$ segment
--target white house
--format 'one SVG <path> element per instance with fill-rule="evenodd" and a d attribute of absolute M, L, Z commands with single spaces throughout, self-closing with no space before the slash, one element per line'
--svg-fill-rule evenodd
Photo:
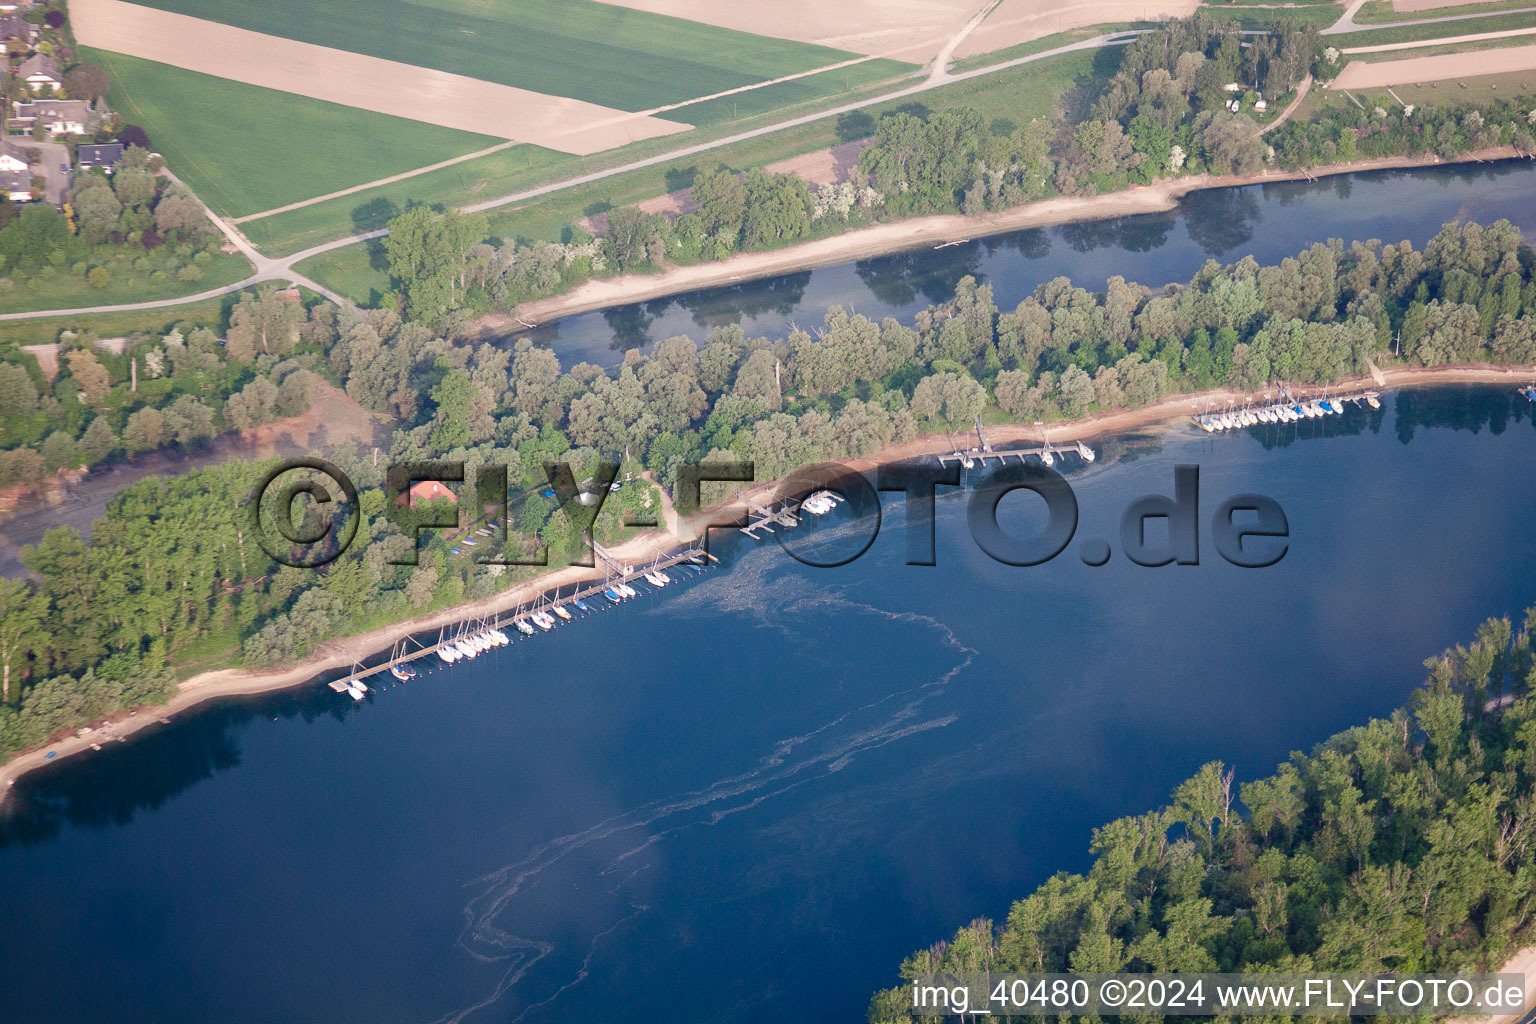
<path fill-rule="evenodd" d="M 32 199 L 31 188 L 32 184 L 29 161 L 21 148 L 8 142 L 0 141 L 0 193 L 17 202 L 26 202 Z"/>
<path fill-rule="evenodd" d="M 42 54 L 35 54 L 22 63 L 17 73 L 35 94 L 50 89 L 62 89 L 63 81 L 58 63 L 52 58 Z"/>
<path fill-rule="evenodd" d="M 13 171 L 28 171 L 30 164 L 23 150 L 17 145 L 7 142 L 0 142 L 0 171 L 8 172 Z"/>
<path fill-rule="evenodd" d="M 81 135 L 86 133 L 91 116 L 91 105 L 85 100 L 40 100 L 27 103 L 15 102 L 9 128 L 14 133 L 31 132 L 36 124 L 41 122 L 45 130 L 53 135 L 66 134 Z"/>

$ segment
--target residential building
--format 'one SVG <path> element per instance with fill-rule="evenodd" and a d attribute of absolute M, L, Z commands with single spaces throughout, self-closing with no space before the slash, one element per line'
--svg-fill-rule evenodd
<path fill-rule="evenodd" d="M 0 43 L 9 43 L 13 41 L 20 41 L 30 48 L 36 45 L 40 35 L 40 30 L 38 26 L 28 21 L 20 15 L 0 3 L 0 10 L 11 10 L 0 18 Z"/>
<path fill-rule="evenodd" d="M 92 113 L 91 103 L 83 100 L 38 100 L 31 102 L 14 104 L 12 117 L 9 123 L 9 130 L 14 133 L 30 133 L 39 122 L 51 135 L 66 134 L 80 135 L 87 133 Z"/>
<path fill-rule="evenodd" d="M 78 169 L 82 172 L 97 166 L 110 175 L 123 155 L 125 147 L 119 143 L 108 144 L 83 144 L 77 147 L 76 153 Z"/>
<path fill-rule="evenodd" d="M 425 480 L 415 484 L 396 500 L 400 506 L 413 508 L 419 505 L 438 499 L 445 498 L 452 502 L 457 503 L 457 498 L 454 493 L 440 482 L 435 480 Z"/>
<path fill-rule="evenodd" d="M 41 54 L 34 54 L 21 64 L 17 71 L 18 75 L 35 94 L 50 89 L 62 89 L 63 81 L 58 63 L 51 57 Z"/>
<path fill-rule="evenodd" d="M 30 164 L 30 160 L 25 150 L 20 146 L 12 142 L 0 140 L 0 171 L 28 171 Z"/>

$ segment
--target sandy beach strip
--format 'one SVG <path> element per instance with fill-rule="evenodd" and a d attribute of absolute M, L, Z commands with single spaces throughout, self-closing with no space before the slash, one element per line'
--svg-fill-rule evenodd
<path fill-rule="evenodd" d="M 602 578 L 601 570 L 570 565 L 540 575 L 493 596 L 323 644 L 315 655 L 290 666 L 266 670 L 229 668 L 205 672 L 182 682 L 175 697 L 167 704 L 121 713 L 93 726 L 85 736 L 73 734 L 16 756 L 0 768 L 0 807 L 18 778 L 47 764 L 91 750 L 92 745 L 126 737 L 214 699 L 274 691 L 310 684 L 322 674 L 344 668 L 383 652 L 410 635 L 500 613 L 528 603 L 555 588 Z M 1186 420 L 1202 410 L 1259 400 L 1259 394 L 1231 389 L 1172 395 L 1141 409 L 1108 411 L 1079 419 L 1045 424 L 1008 424 L 987 426 L 989 442 L 995 447 L 1023 443 L 1040 443 L 1047 434 L 1054 445 Z M 1470 364 L 1427 368 L 1400 367 L 1331 384 L 1327 390 L 1337 392 L 1468 383 L 1520 385 L 1531 380 L 1536 367 Z M 669 529 L 646 531 L 611 549 L 615 556 L 631 565 L 655 559 L 695 541 L 701 524 L 725 519 L 739 506 L 739 498 L 680 520 L 667 502 L 662 510 Z M 885 464 L 952 452 L 955 443 L 946 434 L 927 434 L 902 444 L 888 446 L 870 457 L 831 460 L 862 473 Z M 776 493 L 778 481 L 767 481 L 748 489 L 740 496 L 760 500 Z"/>

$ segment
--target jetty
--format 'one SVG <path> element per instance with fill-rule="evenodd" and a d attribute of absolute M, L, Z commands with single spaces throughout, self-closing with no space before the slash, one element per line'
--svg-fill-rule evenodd
<path fill-rule="evenodd" d="M 1209 409 L 1192 417 L 1193 423 L 1207 433 L 1217 433 L 1262 424 L 1279 424 L 1343 414 L 1347 404 L 1364 404 L 1375 410 L 1381 407 L 1379 392 L 1368 390 L 1342 395 L 1331 395 L 1326 392 L 1308 398 L 1298 396 L 1282 385 L 1277 394 L 1267 393 L 1259 402 L 1249 401 L 1240 406 L 1234 402 L 1219 410 Z"/>
<path fill-rule="evenodd" d="M 994 459 L 1004 464 L 1013 458 L 1024 464 L 1031 458 L 1039 460 L 1044 466 L 1052 466 L 1056 460 L 1074 454 L 1090 464 L 1098 455 L 1087 445 L 1081 442 L 1066 448 L 1056 448 L 1046 442 L 1040 447 L 995 450 L 989 447 L 972 449 L 968 452 L 957 450 L 951 454 L 934 456 L 941 466 L 954 461 L 969 470 L 978 460 L 985 466 L 989 460 Z"/>
<path fill-rule="evenodd" d="M 411 638 L 412 649 L 405 643 L 397 644 L 384 661 L 369 665 L 355 664 L 346 676 L 327 682 L 331 689 L 360 701 L 369 693 L 370 684 L 391 675 L 402 681 L 415 677 L 419 671 L 414 663 L 433 656 L 448 664 L 495 646 L 504 646 L 514 641 L 504 627 L 524 636 L 538 635 L 528 624 L 531 620 L 544 631 L 572 618 L 563 606 L 570 603 L 586 611 L 586 598 L 602 598 L 609 590 L 636 597 L 640 594 L 629 584 L 643 581 L 659 589 L 666 569 L 685 564 L 698 571 L 717 559 L 700 548 L 689 548 L 657 559 L 640 568 L 625 565 L 594 541 L 593 550 L 605 569 L 603 578 L 585 583 L 570 591 L 557 590 L 541 595 L 531 606 L 523 605 L 488 617 L 468 620 L 455 627 L 445 627 L 434 642 L 427 643 Z M 562 613 L 557 621 L 545 608 Z"/>
<path fill-rule="evenodd" d="M 832 491 L 821 490 L 800 498 L 777 503 L 771 507 L 766 507 L 750 499 L 743 499 L 755 517 L 749 516 L 749 525 L 739 528 L 741 533 L 759 540 L 757 531 L 775 532 L 769 524 L 774 523 L 786 528 L 793 528 L 799 524 L 803 512 L 821 516 L 831 511 L 846 499 Z"/>

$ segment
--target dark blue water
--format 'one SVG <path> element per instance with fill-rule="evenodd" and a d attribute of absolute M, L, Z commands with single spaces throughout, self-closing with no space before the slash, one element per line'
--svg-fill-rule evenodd
<path fill-rule="evenodd" d="M 1220 561 L 1206 537 L 1199 566 L 1144 569 L 1117 555 L 1103 569 L 1084 566 L 1073 547 L 1049 565 L 1021 570 L 993 562 L 968 539 L 963 493 L 939 501 L 937 567 L 905 566 L 901 504 L 887 499 L 883 530 L 866 556 L 839 570 L 813 570 L 787 558 L 772 541 L 717 545 L 730 567 L 376 695 L 358 706 L 324 688 L 223 704 L 133 742 L 22 781 L 17 811 L 0 826 L 0 932 L 7 948 L 0 997 L 6 1020 L 275 1022 L 847 1021 L 860 1019 L 870 990 L 894 983 L 899 959 L 981 914 L 1000 920 L 1011 902 L 1059 869 L 1083 869 L 1093 826 L 1155 805 L 1205 760 L 1225 759 L 1247 780 L 1336 731 L 1397 707 L 1423 675 L 1421 659 L 1467 637 L 1480 620 L 1536 601 L 1536 426 L 1512 389 L 1447 388 L 1399 394 L 1382 411 L 1210 439 L 1187 425 L 1100 442 L 1100 462 L 1070 475 L 1082 510 L 1078 536 L 1117 539 L 1120 511 L 1143 493 L 1170 491 L 1176 463 L 1201 466 L 1202 521 L 1224 496 L 1252 490 L 1275 497 L 1290 518 L 1291 550 L 1275 568 L 1243 571 Z M 1022 494 L 1003 501 L 1005 525 L 1023 531 L 1038 514 Z"/>
<path fill-rule="evenodd" d="M 694 292 L 565 318 L 525 334 L 559 353 L 567 367 L 583 360 L 611 367 L 621 361 L 623 352 L 683 333 L 701 341 L 709 328 L 739 323 L 748 337 L 782 337 L 796 325 L 807 330 L 821 323 L 826 309 L 835 303 L 878 320 L 890 314 L 909 322 L 915 311 L 952 298 L 956 281 L 969 274 L 994 287 L 996 304 L 1008 312 L 1040 284 L 1063 274 L 1085 288 L 1100 290 L 1113 274 L 1153 287 L 1188 280 L 1210 258 L 1226 264 L 1251 254 L 1262 264 L 1275 263 L 1327 238 L 1409 240 L 1420 247 L 1448 221 L 1509 219 L 1529 235 L 1536 235 L 1536 168 L 1527 160 L 1362 174 L 1191 193 L 1175 211 L 1016 232 L 937 250 L 929 248 Z"/>

